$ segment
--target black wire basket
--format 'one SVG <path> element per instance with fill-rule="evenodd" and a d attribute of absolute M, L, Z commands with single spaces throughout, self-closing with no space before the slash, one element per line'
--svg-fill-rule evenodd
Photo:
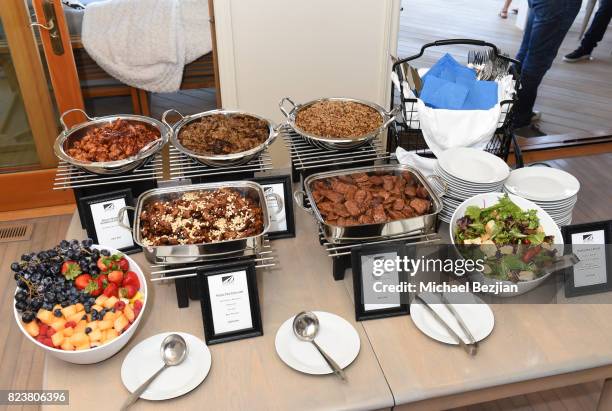
<path fill-rule="evenodd" d="M 492 138 L 484 149 L 506 161 L 509 155 L 511 145 L 514 146 L 515 159 L 517 167 L 522 167 L 522 157 L 512 128 L 514 113 L 514 108 L 517 102 L 517 93 L 520 87 L 520 62 L 507 56 L 502 55 L 494 44 L 479 40 L 465 39 L 450 39 L 437 41 L 423 45 L 419 53 L 396 61 L 393 66 L 393 70 L 398 76 L 400 87 L 400 95 L 396 96 L 395 86 L 392 86 L 391 97 L 391 106 L 398 105 L 398 100 L 401 107 L 401 114 L 393 125 L 389 127 L 387 142 L 387 150 L 393 153 L 398 146 L 426 157 L 435 157 L 425 142 L 416 113 L 417 98 L 404 98 L 404 80 L 399 64 L 416 60 L 422 56 L 427 48 L 454 45 L 467 45 L 491 48 L 496 58 L 508 61 L 509 65 L 508 74 L 512 75 L 515 82 L 515 92 L 512 99 L 500 101 L 501 113 L 498 126 Z"/>

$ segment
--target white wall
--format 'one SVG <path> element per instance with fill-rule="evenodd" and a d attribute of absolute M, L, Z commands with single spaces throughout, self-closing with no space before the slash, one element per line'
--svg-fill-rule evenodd
<path fill-rule="evenodd" d="M 289 95 L 296 103 L 326 96 L 342 96 L 366 99 L 388 107 L 390 84 L 390 53 L 396 54 L 397 35 L 399 16 L 399 0 L 214 0 L 223 108 L 238 108 L 259 114 L 278 122 L 283 118 L 278 109 L 278 100 Z"/>

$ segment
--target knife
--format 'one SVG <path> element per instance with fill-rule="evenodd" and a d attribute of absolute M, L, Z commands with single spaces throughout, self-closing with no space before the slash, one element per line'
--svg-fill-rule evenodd
<path fill-rule="evenodd" d="M 418 299 L 422 304 L 430 313 L 433 317 L 451 336 L 468 354 L 472 355 L 472 350 L 448 324 L 442 319 L 439 315 L 419 294 L 415 295 L 415 299 Z"/>
<path fill-rule="evenodd" d="M 454 316 L 462 330 L 467 337 L 469 341 L 472 348 L 472 355 L 475 355 L 477 351 L 478 345 L 473 335 L 465 323 L 463 319 L 460 314 L 456 311 L 452 304 L 448 301 L 447 297 L 442 293 L 440 295 L 441 300 L 450 313 Z"/>

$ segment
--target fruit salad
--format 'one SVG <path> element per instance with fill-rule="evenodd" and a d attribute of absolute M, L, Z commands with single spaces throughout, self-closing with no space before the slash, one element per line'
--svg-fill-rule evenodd
<path fill-rule="evenodd" d="M 65 350 L 83 350 L 93 348 L 110 342 L 127 330 L 139 315 L 143 307 L 144 297 L 138 275 L 131 270 L 128 260 L 120 253 L 111 254 L 109 250 L 92 247 L 92 240 L 87 239 L 80 242 L 76 240 L 68 241 L 64 240 L 57 246 L 49 250 L 22 255 L 20 261 L 12 263 L 11 267 L 18 287 L 15 297 L 15 307 L 20 314 L 24 329 L 39 342 L 53 348 Z"/>

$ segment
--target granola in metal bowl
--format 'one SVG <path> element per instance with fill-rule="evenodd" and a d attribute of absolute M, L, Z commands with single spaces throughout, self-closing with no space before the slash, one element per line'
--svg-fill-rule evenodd
<path fill-rule="evenodd" d="M 295 123 L 300 129 L 309 134 L 321 137 L 334 138 L 358 138 L 376 131 L 383 124 L 383 119 L 379 112 L 373 108 L 361 103 L 349 101 L 320 101 L 303 108 L 297 113 Z"/>

